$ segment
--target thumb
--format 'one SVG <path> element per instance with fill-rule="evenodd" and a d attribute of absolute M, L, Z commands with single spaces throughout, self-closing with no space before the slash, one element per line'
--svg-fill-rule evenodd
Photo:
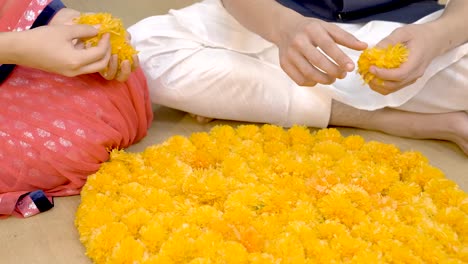
<path fill-rule="evenodd" d="M 382 49 L 388 48 L 388 46 L 393 45 L 395 44 L 391 37 L 386 37 L 376 44 L 376 47 Z"/>
<path fill-rule="evenodd" d="M 76 24 L 78 25 L 70 25 L 68 29 L 69 35 L 72 39 L 77 39 L 88 38 L 96 36 L 99 32 L 99 31 L 96 27 L 88 25 Z"/>

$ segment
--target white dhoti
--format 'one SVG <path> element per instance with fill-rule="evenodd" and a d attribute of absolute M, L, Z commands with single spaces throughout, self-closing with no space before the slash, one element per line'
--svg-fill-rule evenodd
<path fill-rule="evenodd" d="M 149 17 L 128 28 L 133 42 L 139 52 L 141 65 L 147 77 L 153 103 L 212 118 L 276 124 L 286 126 L 297 124 L 315 127 L 327 127 L 333 99 L 360 109 L 370 110 L 391 107 L 414 112 L 435 113 L 468 110 L 468 44 L 459 47 L 435 59 L 422 78 L 413 84 L 395 93 L 385 96 L 378 94 L 365 85 L 357 73 L 352 73 L 342 80 L 338 80 L 332 85 L 317 85 L 313 87 L 302 87 L 294 83 L 279 66 L 278 50 L 276 46 L 244 28 L 225 10 L 219 0 L 207 0 L 179 10 L 172 10 L 166 15 Z M 375 21 L 365 24 L 337 24 L 364 42 L 372 46 L 404 24 L 389 22 Z M 357 62 L 360 52 L 344 49 L 353 61 Z M 440 16 L 441 12 L 437 12 L 422 19 L 416 23 L 433 20 Z"/>

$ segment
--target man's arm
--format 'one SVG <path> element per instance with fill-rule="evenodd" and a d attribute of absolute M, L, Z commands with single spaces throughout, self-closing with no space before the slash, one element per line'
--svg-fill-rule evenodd
<path fill-rule="evenodd" d="M 338 78 L 344 78 L 347 72 L 353 71 L 355 66 L 352 60 L 341 50 L 340 45 L 357 50 L 364 50 L 368 45 L 360 41 L 350 34 L 333 24 L 318 19 L 305 17 L 273 0 L 222 0 L 226 10 L 233 16 L 245 27 L 277 45 L 279 50 L 281 68 L 300 86 L 313 86 L 318 83 L 331 84 Z"/>
<path fill-rule="evenodd" d="M 466 29 L 466 25 L 468 25 L 468 0 L 450 0 L 447 5 L 445 10 L 441 17 L 432 23 L 435 31 L 433 32 L 438 32 L 437 35 L 442 41 L 443 47 L 443 53 L 444 53 L 456 47 L 468 42 L 468 32 Z"/>
<path fill-rule="evenodd" d="M 292 23 L 298 23 L 303 17 L 295 11 L 285 7 L 274 0 L 222 0 L 224 6 L 229 13 L 233 16 L 245 27 L 261 36 L 265 39 L 269 41 L 277 44 L 282 31 L 287 30 Z"/>

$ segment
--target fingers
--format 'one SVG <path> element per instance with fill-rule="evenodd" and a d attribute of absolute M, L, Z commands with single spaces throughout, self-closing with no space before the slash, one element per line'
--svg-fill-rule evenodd
<path fill-rule="evenodd" d="M 105 70 L 100 72 L 101 76 L 107 80 L 112 80 L 116 77 L 118 70 L 118 56 L 114 54 L 112 54 L 109 63 L 106 69 Z"/>
<path fill-rule="evenodd" d="M 424 73 L 423 68 L 416 64 L 420 64 L 422 62 L 414 59 L 406 62 L 402 64 L 399 68 L 391 69 L 379 68 L 375 66 L 371 66 L 369 70 L 370 72 L 380 79 L 398 82 L 407 83 L 416 79 L 418 79 L 423 76 Z"/>
<path fill-rule="evenodd" d="M 122 62 L 120 66 L 120 70 L 117 75 L 115 79 L 120 82 L 125 82 L 128 78 L 130 75 L 132 71 L 130 63 L 128 60 L 126 60 Z"/>
<path fill-rule="evenodd" d="M 86 48 L 86 49 L 80 51 L 79 55 L 80 55 L 82 63 L 82 65 L 85 65 L 93 63 L 97 61 L 100 61 L 106 56 L 110 53 L 110 38 L 109 34 L 104 34 L 97 46 L 91 48 L 88 44 Z M 105 67 L 102 68 L 98 70 L 99 71 L 105 68 Z M 107 62 L 106 65 L 107 67 Z"/>
<path fill-rule="evenodd" d="M 198 123 L 202 124 L 206 124 L 212 121 L 214 119 L 200 116 L 196 116 L 196 119 Z"/>
<path fill-rule="evenodd" d="M 67 31 L 69 35 L 70 40 L 75 39 L 79 39 L 88 38 L 96 36 L 99 32 L 97 28 L 89 25 L 77 24 L 75 25 L 69 25 L 65 27 L 67 27 Z"/>
<path fill-rule="evenodd" d="M 329 23 L 326 26 L 331 36 L 335 41 L 337 43 L 352 49 L 358 50 L 362 50 L 366 49 L 368 45 L 364 42 L 359 40 L 355 36 L 348 32 L 342 29 L 339 26 Z"/>
<path fill-rule="evenodd" d="M 363 42 L 358 39 L 353 35 L 342 29 L 336 25 L 329 23 L 326 26 L 330 35 L 336 43 L 354 50 L 363 50 L 367 48 L 368 47 L 367 43 Z"/>
<path fill-rule="evenodd" d="M 403 42 L 400 36 L 400 31 L 396 30 L 376 44 L 376 47 L 381 48 L 381 49 L 388 48 L 388 46 L 397 44 L 398 43 Z"/>
<path fill-rule="evenodd" d="M 325 28 L 319 28 L 322 32 L 309 32 L 309 37 L 311 40 L 314 39 L 313 43 L 321 49 L 335 62 L 340 66 L 342 70 L 350 72 L 354 70 L 355 66 L 353 62 L 338 46 L 336 41 L 332 37 L 331 31 L 329 31 Z M 315 34 L 320 34 L 321 36 L 319 38 L 312 36 Z M 339 34 L 334 34 L 337 35 Z"/>
<path fill-rule="evenodd" d="M 98 60 L 90 63 L 78 69 L 76 75 L 86 74 L 100 72 L 107 67 L 111 58 L 111 51 L 109 48 L 106 53 L 105 56 Z"/>
<path fill-rule="evenodd" d="M 387 95 L 395 92 L 416 82 L 416 80 L 411 81 L 404 83 L 400 82 L 388 81 L 384 81 L 377 79 L 373 79 L 369 84 L 370 88 L 375 91 L 383 95 Z"/>
<path fill-rule="evenodd" d="M 337 26 L 332 24 L 327 24 L 329 36 L 330 37 L 321 39 L 320 38 L 319 47 L 324 50 L 326 54 L 330 56 L 334 61 L 344 69 L 349 72 L 353 71 L 355 67 L 354 62 L 339 48 L 337 44 L 356 50 L 362 50 L 366 49 L 368 45 L 366 43 L 359 40 L 351 34 L 343 30 Z"/>
<path fill-rule="evenodd" d="M 126 41 L 130 43 L 132 38 L 131 34 L 127 31 L 126 32 L 126 37 L 125 35 Z"/>
<path fill-rule="evenodd" d="M 404 80 L 406 76 L 406 71 L 405 71 L 400 68 L 393 69 L 389 69 L 379 68 L 375 66 L 371 66 L 369 70 L 371 72 L 370 73 L 374 74 L 377 78 L 384 80 L 400 82 Z"/>
<path fill-rule="evenodd" d="M 205 124 L 210 122 L 214 119 L 211 118 L 207 118 L 207 117 L 200 116 L 190 113 L 189 114 L 190 116 L 195 119 L 198 123 L 203 124 Z"/>
<path fill-rule="evenodd" d="M 326 55 L 319 50 L 313 47 L 307 48 L 302 50 L 304 56 L 309 63 L 313 66 L 317 67 L 328 75 L 328 78 L 321 80 L 323 81 L 315 80 L 324 84 L 334 82 L 334 79 L 338 78 L 343 79 L 346 75 L 346 71 L 337 65 L 328 58 L 327 59 Z"/>
<path fill-rule="evenodd" d="M 137 54 L 133 55 L 132 71 L 133 71 L 140 67 L 140 65 L 139 58 Z"/>
<path fill-rule="evenodd" d="M 283 69 L 294 82 L 301 86 L 315 86 L 317 83 L 311 73 L 313 69 L 311 65 L 299 54 L 297 52 L 289 51 L 289 56 L 285 59 L 281 61 L 281 65 Z M 311 68 L 309 73 L 308 67 Z"/>

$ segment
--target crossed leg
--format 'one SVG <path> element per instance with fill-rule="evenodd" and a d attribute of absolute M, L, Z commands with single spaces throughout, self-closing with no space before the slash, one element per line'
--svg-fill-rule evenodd
<path fill-rule="evenodd" d="M 465 154 L 468 155 L 468 113 L 463 111 L 438 114 L 425 114 L 410 112 L 387 108 L 373 111 L 360 110 L 344 104 L 334 101 L 332 105 L 330 120 L 329 125 L 345 127 L 352 127 L 383 132 L 392 135 L 403 137 L 418 139 L 434 139 L 450 141 L 458 145 Z M 192 114 L 190 114 L 198 123 L 207 123 L 213 120 L 213 119 Z"/>
<path fill-rule="evenodd" d="M 360 110 L 335 101 L 332 105 L 331 115 L 329 124 L 335 126 L 354 127 L 358 128 L 383 132 L 392 135 L 403 137 L 419 139 L 434 139 L 451 141 L 459 146 L 464 153 L 468 155 L 468 113 L 463 111 L 437 114 L 426 114 L 410 112 L 387 108 L 371 111 Z"/>

